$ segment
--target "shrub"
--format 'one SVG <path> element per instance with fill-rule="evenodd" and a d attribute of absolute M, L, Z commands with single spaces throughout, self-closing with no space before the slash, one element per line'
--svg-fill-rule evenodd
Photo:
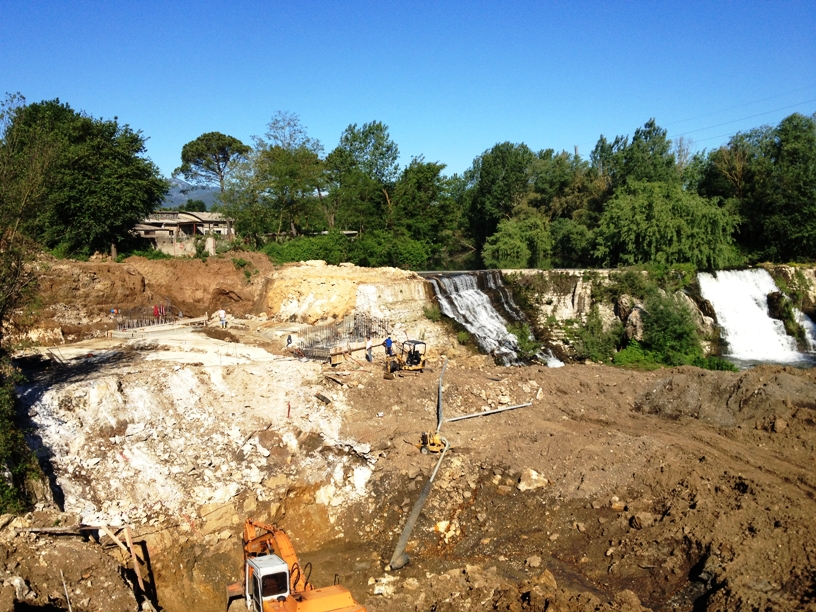
<path fill-rule="evenodd" d="M 125 253 L 122 253 L 117 256 L 115 260 L 117 263 L 121 263 L 130 256 L 138 256 L 143 257 L 149 260 L 156 260 L 173 259 L 173 256 L 156 249 L 152 248 L 147 250 L 136 250 Z"/>
<path fill-rule="evenodd" d="M 706 357 L 699 357 L 694 359 L 690 365 L 709 370 L 720 371 L 730 371 L 735 372 L 739 371 L 735 365 L 723 358 L 711 355 Z"/>
<path fill-rule="evenodd" d="M 3 356 L 0 360 L 0 464 L 4 469 L 5 474 L 0 479 L 0 513 L 11 513 L 18 514 L 28 509 L 30 505 L 25 489 L 25 482 L 32 478 L 42 479 L 42 474 L 33 455 L 27 446 L 22 432 L 16 420 L 16 400 L 14 384 L 20 377 L 12 367 L 7 358 Z"/>
<path fill-rule="evenodd" d="M 682 365 L 690 363 L 694 358 L 703 356 L 700 341 L 692 314 L 686 306 L 668 295 L 655 292 L 646 300 L 643 317 L 644 329 L 643 342 L 655 356 L 656 360 L 667 365 Z"/>
<path fill-rule="evenodd" d="M 466 331 L 459 331 L 457 334 L 457 339 L 460 345 L 466 345 L 470 342 L 471 337 L 470 333 Z"/>
<path fill-rule="evenodd" d="M 424 316 L 431 321 L 436 323 L 440 322 L 442 318 L 442 314 L 440 309 L 438 305 L 434 304 L 430 306 L 423 306 L 423 312 Z"/>
<path fill-rule="evenodd" d="M 608 361 L 612 358 L 621 340 L 623 329 L 622 325 L 618 320 L 609 330 L 604 331 L 599 311 L 597 306 L 593 306 L 587 318 L 586 325 L 573 332 L 573 342 L 576 349 L 576 355 L 580 358 L 588 359 L 599 362 Z"/>
<path fill-rule="evenodd" d="M 333 266 L 348 260 L 349 242 L 345 235 L 335 230 L 326 235 L 314 236 L 303 236 L 280 242 L 273 242 L 266 245 L 263 250 L 274 263 L 281 263 L 314 260 L 323 260 Z"/>
<path fill-rule="evenodd" d="M 518 356 L 523 359 L 532 359 L 541 349 L 541 344 L 535 340 L 531 333 L 530 327 L 527 323 L 517 322 L 509 323 L 507 327 L 508 332 L 516 337 L 519 349 Z"/>

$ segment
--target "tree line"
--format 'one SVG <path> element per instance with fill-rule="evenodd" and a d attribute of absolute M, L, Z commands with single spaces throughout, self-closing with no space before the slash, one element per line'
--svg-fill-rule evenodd
<path fill-rule="evenodd" d="M 600 137 L 588 157 L 551 149 L 535 151 L 523 143 L 500 142 L 483 152 L 463 174 L 445 175 L 445 164 L 418 156 L 401 168 L 399 149 L 382 121 L 348 125 L 330 153 L 310 135 L 295 113 L 277 112 L 263 134 L 248 145 L 225 133 L 209 132 L 184 145 L 175 176 L 184 176 L 191 184 L 212 186 L 219 192 L 219 209 L 232 218 L 243 248 L 264 248 L 275 261 L 321 258 L 333 263 L 348 261 L 370 266 L 389 265 L 416 269 L 628 266 L 640 264 L 691 264 L 699 268 L 719 268 L 761 261 L 813 261 L 816 257 L 816 119 L 796 113 L 778 123 L 735 134 L 722 148 L 690 154 L 690 143 L 681 138 L 673 143 L 652 118 L 630 136 Z M 3 230 L 12 227 L 17 240 L 25 239 L 60 256 L 86 257 L 117 244 L 121 252 L 133 244 L 132 227 L 162 203 L 169 185 L 145 154 L 145 135 L 116 119 L 95 118 L 57 100 L 28 104 L 19 94 L 5 99 L 0 147 Z M 200 210 L 203 203 L 191 200 L 183 209 Z"/>
<path fill-rule="evenodd" d="M 613 267 L 643 264 L 691 264 L 698 268 L 716 269 L 759 261 L 812 261 L 816 256 L 816 125 L 815 117 L 793 114 L 775 125 L 737 133 L 721 148 L 690 154 L 690 143 L 681 138 L 673 143 L 652 118 L 629 136 L 600 137 L 588 158 L 551 148 L 535 152 L 523 143 L 502 142 L 483 152 L 463 174 L 444 175 L 445 164 L 414 157 L 406 167 L 398 166 L 399 150 L 382 121 L 347 126 L 335 148 L 325 156 L 322 143 L 309 137 L 296 114 L 280 112 L 270 122 L 265 137 L 256 137 L 252 147 L 226 135 L 211 132 L 184 146 L 179 174 L 194 182 L 219 186 L 224 212 L 236 220 L 236 230 L 246 243 L 281 261 L 320 258 L 333 263 L 350 260 L 362 265 L 389 265 L 419 269 L 481 268 Z M 353 240 L 338 230 L 357 232 Z"/>

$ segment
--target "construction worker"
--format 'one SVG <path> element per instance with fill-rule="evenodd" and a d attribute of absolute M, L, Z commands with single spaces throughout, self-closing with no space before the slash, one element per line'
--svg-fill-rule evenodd
<path fill-rule="evenodd" d="M 373 362 L 373 353 L 372 340 L 370 334 L 366 341 L 366 360 L 369 362 Z"/>
<path fill-rule="evenodd" d="M 386 337 L 386 338 L 383 344 L 385 348 L 386 356 L 392 356 L 393 354 L 393 343 L 390 334 Z"/>

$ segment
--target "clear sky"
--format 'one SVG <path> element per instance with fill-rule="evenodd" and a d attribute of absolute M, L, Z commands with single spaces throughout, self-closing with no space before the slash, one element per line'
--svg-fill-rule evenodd
<path fill-rule="evenodd" d="M 524 142 L 535 150 L 552 147 L 588 155 L 600 135 L 630 134 L 652 116 L 674 136 L 686 134 L 699 149 L 720 146 L 736 131 L 777 122 L 792 112 L 816 112 L 816 1 L 733 2 L 603 1 L 319 1 L 140 1 L 0 0 L 0 92 L 20 92 L 31 102 L 56 98 L 96 117 L 116 117 L 148 136 L 148 155 L 167 177 L 178 164 L 182 145 L 207 131 L 220 131 L 250 143 L 252 135 L 261 135 L 277 110 L 296 112 L 312 137 L 319 139 L 329 153 L 348 124 L 378 120 L 387 124 L 405 163 L 417 155 L 447 164 L 449 173 L 465 171 L 477 155 L 501 141 Z"/>

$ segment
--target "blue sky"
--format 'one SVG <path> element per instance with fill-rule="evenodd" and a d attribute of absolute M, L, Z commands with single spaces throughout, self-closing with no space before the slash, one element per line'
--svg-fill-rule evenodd
<path fill-rule="evenodd" d="M 260 135 L 276 110 L 293 111 L 329 153 L 348 124 L 379 120 L 388 125 L 405 163 L 416 155 L 448 164 L 448 173 L 464 171 L 479 154 L 499 141 L 526 142 L 531 148 L 578 149 L 586 157 L 600 135 L 630 134 L 652 116 L 674 136 L 686 133 L 700 149 L 720 146 L 736 131 L 778 121 L 792 112 L 816 112 L 816 1 L 793 2 L 555 2 L 405 2 L 371 1 L 229 2 L 1 0 L 0 5 L 0 92 L 22 92 L 30 102 L 57 98 L 96 117 L 116 117 L 147 135 L 148 155 L 167 176 L 178 165 L 181 146 L 205 132 L 220 131 L 250 142 L 251 135 Z"/>

